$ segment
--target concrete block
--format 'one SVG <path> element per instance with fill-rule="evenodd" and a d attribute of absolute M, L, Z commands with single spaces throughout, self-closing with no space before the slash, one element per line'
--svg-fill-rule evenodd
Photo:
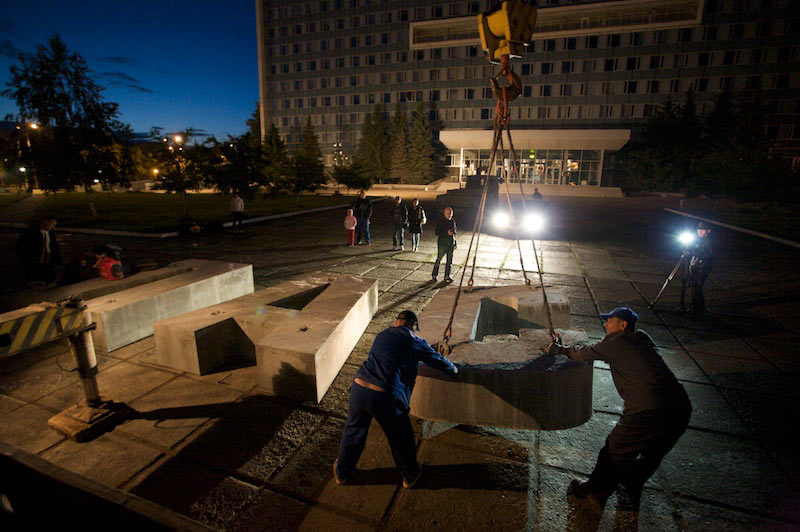
<path fill-rule="evenodd" d="M 506 286 L 494 288 L 477 288 L 471 292 L 462 292 L 453 322 L 450 360 L 465 364 L 457 379 L 452 379 L 422 364 L 411 401 L 411 414 L 426 419 L 460 424 L 497 426 L 518 429 L 555 430 L 577 426 L 587 421 L 592 415 L 592 365 L 543 354 L 551 340 L 546 330 L 542 295 L 539 289 L 530 290 L 524 286 Z M 451 288 L 438 293 L 420 315 L 423 336 L 431 343 L 439 341 L 449 319 L 456 288 Z M 569 305 L 562 290 L 549 287 L 547 294 L 555 326 L 567 345 L 589 340 L 583 331 L 569 330 Z"/>
<path fill-rule="evenodd" d="M 170 268 L 179 273 L 108 295 L 88 300 L 87 304 L 98 327 L 93 334 L 95 346 L 101 350 L 112 351 L 153 334 L 153 324 L 157 321 L 233 299 L 254 291 L 252 265 L 218 261 L 191 259 L 174 263 L 162 270 Z"/>
<path fill-rule="evenodd" d="M 222 304 L 160 321 L 155 324 L 156 361 L 160 364 L 196 374 L 205 374 L 234 359 L 240 358 L 257 362 L 259 386 L 271 394 L 291 396 L 298 399 L 320 401 L 369 323 L 377 308 L 377 281 L 343 274 L 312 275 L 299 280 L 289 281 Z"/>

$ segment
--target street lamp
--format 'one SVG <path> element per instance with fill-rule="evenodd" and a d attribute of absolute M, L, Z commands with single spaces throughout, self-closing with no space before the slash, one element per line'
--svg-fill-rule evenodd
<path fill-rule="evenodd" d="M 173 139 L 176 144 L 181 144 L 183 141 L 183 137 L 180 135 L 175 135 L 174 134 Z"/>

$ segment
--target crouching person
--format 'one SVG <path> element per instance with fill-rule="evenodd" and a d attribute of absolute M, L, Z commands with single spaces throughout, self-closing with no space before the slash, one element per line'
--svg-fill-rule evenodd
<path fill-rule="evenodd" d="M 338 456 L 333 466 L 336 484 L 345 484 L 356 470 L 356 466 L 365 446 L 370 425 L 373 418 L 379 423 L 388 440 L 394 460 L 402 475 L 404 488 L 411 488 L 422 474 L 422 466 L 417 462 L 415 439 L 408 413 L 411 394 L 416 380 L 418 364 L 421 362 L 454 376 L 458 373 L 457 367 L 446 358 L 439 354 L 423 339 L 414 334 L 413 327 L 419 328 L 416 315 L 410 309 L 398 313 L 394 326 L 383 331 L 376 336 L 367 359 L 356 374 L 350 392 L 349 416 L 343 433 Z"/>
<path fill-rule="evenodd" d="M 635 327 L 639 316 L 631 308 L 619 307 L 607 314 L 601 314 L 607 335 L 598 343 L 590 346 L 569 348 L 551 344 L 549 351 L 553 354 L 561 354 L 579 361 L 602 360 L 609 364 L 614 384 L 624 403 L 622 416 L 607 438 L 604 447 L 600 450 L 595 467 L 587 482 L 572 481 L 567 492 L 568 498 L 588 500 L 600 512 L 608 498 L 618 486 L 622 486 L 633 510 L 637 512 L 644 483 L 655 473 L 664 457 L 674 446 L 687 428 L 692 409 L 687 393 L 663 360 L 650 336 Z"/>

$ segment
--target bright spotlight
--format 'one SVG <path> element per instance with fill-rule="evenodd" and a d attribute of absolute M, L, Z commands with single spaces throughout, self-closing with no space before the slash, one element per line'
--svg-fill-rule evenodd
<path fill-rule="evenodd" d="M 527 231 L 534 232 L 539 231 L 543 229 L 545 225 L 545 221 L 544 217 L 540 214 L 536 213 L 531 213 L 526 216 L 524 220 L 524 227 Z"/>
<path fill-rule="evenodd" d="M 509 215 L 505 212 L 498 212 L 494 214 L 492 221 L 494 225 L 499 228 L 504 228 L 508 227 L 510 223 L 510 219 Z"/>
<path fill-rule="evenodd" d="M 678 236 L 678 241 L 685 246 L 687 246 L 693 243 L 695 236 L 690 232 L 687 231 L 682 233 Z"/>

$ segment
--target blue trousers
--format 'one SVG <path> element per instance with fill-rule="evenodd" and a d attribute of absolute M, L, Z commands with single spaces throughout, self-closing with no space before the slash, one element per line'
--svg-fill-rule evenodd
<path fill-rule="evenodd" d="M 355 235 L 355 242 L 358 244 L 362 242 L 362 234 L 367 244 L 371 243 L 370 242 L 370 232 L 369 228 L 370 224 L 370 219 L 368 218 L 357 217 L 357 223 Z"/>
<path fill-rule="evenodd" d="M 394 246 L 404 246 L 404 225 L 400 224 L 395 224 L 394 228 L 393 243 Z"/>
<path fill-rule="evenodd" d="M 349 416 L 343 432 L 338 458 L 337 475 L 341 478 L 347 478 L 356 470 L 356 466 L 365 446 L 370 425 L 373 418 L 379 423 L 387 438 L 395 462 L 405 479 L 413 478 L 419 467 L 416 457 L 415 438 L 407 412 L 401 404 L 396 403 L 391 392 L 377 392 L 353 383 L 350 390 Z"/>

